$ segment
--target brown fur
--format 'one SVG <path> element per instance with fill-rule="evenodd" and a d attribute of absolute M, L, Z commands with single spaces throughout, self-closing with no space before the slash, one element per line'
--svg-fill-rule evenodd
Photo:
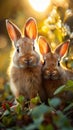
<path fill-rule="evenodd" d="M 17 67 L 12 67 L 11 72 L 11 77 L 10 77 L 13 83 L 15 84 L 15 88 L 17 89 L 18 95 L 24 95 L 26 99 L 30 99 L 36 96 L 37 96 L 37 95 L 41 90 L 41 66 L 39 65 L 37 66 L 32 69 L 33 68 L 29 68 L 23 69 L 25 68 L 19 69 L 15 68 Z"/>
<path fill-rule="evenodd" d="M 38 44 L 39 42 L 39 46 L 40 48 L 41 46 L 42 50 L 40 49 L 41 52 L 43 56 L 44 62 L 42 69 L 42 80 L 43 88 L 45 88 L 47 98 L 51 98 L 55 96 L 54 93 L 56 89 L 62 85 L 63 85 L 68 81 L 66 80 L 72 79 L 73 81 L 73 72 L 68 70 L 61 65 L 61 59 L 67 51 L 68 50 L 69 42 L 64 43 L 59 45 L 55 50 L 56 51 L 52 52 L 50 47 L 47 43 L 47 42 L 44 37 L 40 36 L 42 37 L 39 37 Z M 66 94 L 68 93 L 66 92 L 62 93 L 58 94 L 60 95 L 55 95 L 58 96 L 64 99 L 66 98 L 68 99 Z M 46 43 L 43 46 L 42 48 L 42 42 L 43 41 Z M 47 51 L 44 51 L 45 50 Z M 72 97 L 73 99 L 73 96 Z"/>
<path fill-rule="evenodd" d="M 28 19 L 26 23 L 24 31 L 25 30 L 27 30 L 23 32 L 25 32 L 25 36 L 23 37 L 21 36 L 21 32 L 16 25 L 15 25 L 11 22 L 10 21 L 6 21 L 6 24 L 9 35 L 12 41 L 13 39 L 15 48 L 13 56 L 11 65 L 10 66 L 10 86 L 13 93 L 16 98 L 20 96 L 21 95 L 23 95 L 27 101 L 27 99 L 30 99 L 31 101 L 31 98 L 36 97 L 38 93 L 40 97 L 42 101 L 43 101 L 45 97 L 44 95 L 44 91 L 42 87 L 41 76 L 41 68 L 40 57 L 38 53 L 36 51 L 34 47 L 35 45 L 35 40 L 37 36 L 37 30 L 35 30 L 35 33 L 34 30 L 35 29 L 37 29 L 35 20 L 33 18 L 29 18 L 31 19 Z M 32 107 L 35 105 L 30 104 L 30 107 Z"/>

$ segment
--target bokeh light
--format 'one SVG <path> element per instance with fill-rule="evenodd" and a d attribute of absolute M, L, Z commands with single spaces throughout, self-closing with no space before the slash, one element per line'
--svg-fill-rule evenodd
<path fill-rule="evenodd" d="M 50 3 L 50 0 L 40 0 L 42 1 L 36 0 L 29 0 L 29 1 L 31 5 L 34 10 L 40 12 L 44 12 L 48 7 Z"/>

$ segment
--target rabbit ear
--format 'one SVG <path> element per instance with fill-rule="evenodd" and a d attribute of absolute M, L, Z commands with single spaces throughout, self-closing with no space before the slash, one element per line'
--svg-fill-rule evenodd
<path fill-rule="evenodd" d="M 26 23 L 25 26 L 24 32 L 25 36 L 31 39 L 35 40 L 37 36 L 37 27 L 36 20 L 33 18 L 29 18 Z"/>
<path fill-rule="evenodd" d="M 40 36 L 38 40 L 39 49 L 42 55 L 47 54 L 49 52 L 51 52 L 51 50 L 45 38 L 46 37 Z"/>
<path fill-rule="evenodd" d="M 68 41 L 64 42 L 64 43 L 59 45 L 56 49 L 55 52 L 61 57 L 63 57 L 66 53 L 67 52 L 68 52 L 70 42 Z"/>
<path fill-rule="evenodd" d="M 7 30 L 11 40 L 15 42 L 16 41 L 21 37 L 21 32 L 17 26 L 10 21 L 8 20 L 6 20 L 6 24 Z"/>

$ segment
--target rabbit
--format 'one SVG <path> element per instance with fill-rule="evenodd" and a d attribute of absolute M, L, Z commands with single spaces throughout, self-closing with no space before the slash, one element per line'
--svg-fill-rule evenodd
<path fill-rule="evenodd" d="M 67 81 L 68 80 L 73 80 L 73 72 L 68 70 L 69 69 L 64 68 L 61 61 L 62 61 L 62 58 L 66 55 L 69 48 L 69 44 L 70 44 L 69 40 L 63 43 L 62 43 L 58 46 L 56 48 L 53 53 L 51 50 L 51 48 L 49 44 L 44 36 L 40 36 L 38 40 L 38 43 L 41 55 L 42 55 L 43 59 L 44 63 L 43 61 L 42 72 L 42 80 L 43 88 L 45 88 L 47 99 L 49 98 L 53 98 L 54 97 L 54 93 L 56 89 L 62 85 L 64 85 Z M 69 92 L 70 93 L 66 92 L 62 94 L 61 92 L 59 95 L 56 95 L 57 97 L 65 99 L 66 98 L 67 100 L 70 96 L 70 94 L 72 95 L 71 99 L 73 99 L 73 93 Z M 65 95 L 67 94 L 68 96 Z"/>
<path fill-rule="evenodd" d="M 14 52 L 11 61 L 9 73 L 10 79 L 10 87 L 12 92 L 16 99 L 21 95 L 23 95 L 24 96 L 26 100 L 30 100 L 35 97 L 36 97 L 38 93 L 42 101 L 45 97 L 44 94 L 44 90 L 42 89 L 41 72 L 41 68 L 40 55 L 38 53 L 35 48 L 35 41 L 37 37 L 37 26 L 35 18 L 29 17 L 25 24 L 24 31 L 24 35 L 22 38 L 22 34 L 19 28 L 13 23 L 9 20 L 7 18 L 6 23 L 6 27 L 11 40 L 14 42 Z M 30 103 L 30 108 L 33 108 L 34 106 L 34 104 Z"/>

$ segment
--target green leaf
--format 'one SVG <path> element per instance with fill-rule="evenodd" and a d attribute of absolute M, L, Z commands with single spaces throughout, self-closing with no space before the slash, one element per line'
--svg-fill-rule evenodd
<path fill-rule="evenodd" d="M 57 89 L 56 90 L 54 93 L 54 95 L 58 94 L 59 93 L 67 90 L 72 91 L 73 91 L 73 81 L 72 80 L 68 80 L 66 84 L 61 86 Z"/>
<path fill-rule="evenodd" d="M 36 98 L 32 98 L 30 102 L 34 103 L 32 104 L 37 104 L 41 102 L 40 97 L 38 96 L 34 97 Z"/>
<path fill-rule="evenodd" d="M 70 104 L 62 111 L 65 112 L 69 110 L 73 107 L 73 103 Z"/>
<path fill-rule="evenodd" d="M 68 86 L 66 87 L 71 87 L 72 86 L 73 88 L 73 81 L 72 80 L 68 80 L 66 85 Z"/>
<path fill-rule="evenodd" d="M 9 95 L 5 98 L 9 101 L 10 101 L 14 98 L 13 95 Z"/>
<path fill-rule="evenodd" d="M 56 91 L 54 92 L 54 96 L 55 95 L 63 91 L 64 91 L 65 87 L 65 85 L 60 86 L 57 90 L 56 88 Z"/>
<path fill-rule="evenodd" d="M 51 125 L 53 124 L 48 124 L 50 125 L 46 126 L 46 130 L 54 130 L 53 126 Z"/>
<path fill-rule="evenodd" d="M 73 81 L 72 80 L 68 80 L 65 86 L 64 90 L 68 90 L 73 91 Z"/>
<path fill-rule="evenodd" d="M 56 117 L 52 118 L 54 119 L 54 124 L 55 122 L 56 126 L 62 129 L 65 128 L 69 129 L 72 128 L 70 123 L 68 119 L 61 111 L 57 111 L 56 114 L 57 112 L 57 119 Z"/>
<path fill-rule="evenodd" d="M 9 115 L 10 116 L 7 116 L 3 117 L 2 121 L 5 126 L 9 126 L 13 124 L 14 122 L 14 117 Z"/>
<path fill-rule="evenodd" d="M 10 107 L 9 104 L 6 103 L 6 109 L 10 111 Z"/>
<path fill-rule="evenodd" d="M 25 130 L 31 130 L 38 129 L 40 126 L 44 118 L 42 117 L 38 117 L 40 118 L 35 119 L 33 123 L 34 124 L 31 124 L 28 126 L 27 127 Z"/>
<path fill-rule="evenodd" d="M 9 110 L 5 110 L 5 111 L 2 116 L 7 116 L 11 113 L 10 112 Z"/>
<path fill-rule="evenodd" d="M 7 119 L 8 121 L 7 117 L 4 117 L 2 120 L 3 124 L 6 125 L 7 125 Z"/>
<path fill-rule="evenodd" d="M 58 106 L 61 104 L 61 100 L 58 98 L 54 98 L 50 100 L 48 98 L 48 101 L 49 105 L 56 108 Z"/>
<path fill-rule="evenodd" d="M 34 124 L 31 124 L 24 129 L 26 130 L 34 130 L 38 127 Z"/>
<path fill-rule="evenodd" d="M 16 108 L 16 110 L 17 114 L 21 114 L 22 112 L 22 108 L 20 104 L 18 104 Z"/>
<path fill-rule="evenodd" d="M 44 114 L 49 111 L 49 107 L 44 104 L 42 104 L 38 106 L 34 108 L 32 108 L 34 109 L 30 112 L 32 117 L 34 118 L 38 118 Z"/>
<path fill-rule="evenodd" d="M 19 96 L 19 98 L 17 98 L 17 101 L 21 104 L 23 104 L 25 99 L 24 96 Z"/>
<path fill-rule="evenodd" d="M 51 125 L 53 124 L 48 124 L 50 125 L 41 125 L 39 128 L 39 130 L 54 130 L 53 126 Z"/>
<path fill-rule="evenodd" d="M 37 127 L 38 125 L 38 128 L 44 119 L 44 118 L 45 117 L 41 116 L 38 118 L 34 119 L 34 123 L 36 124 Z"/>

